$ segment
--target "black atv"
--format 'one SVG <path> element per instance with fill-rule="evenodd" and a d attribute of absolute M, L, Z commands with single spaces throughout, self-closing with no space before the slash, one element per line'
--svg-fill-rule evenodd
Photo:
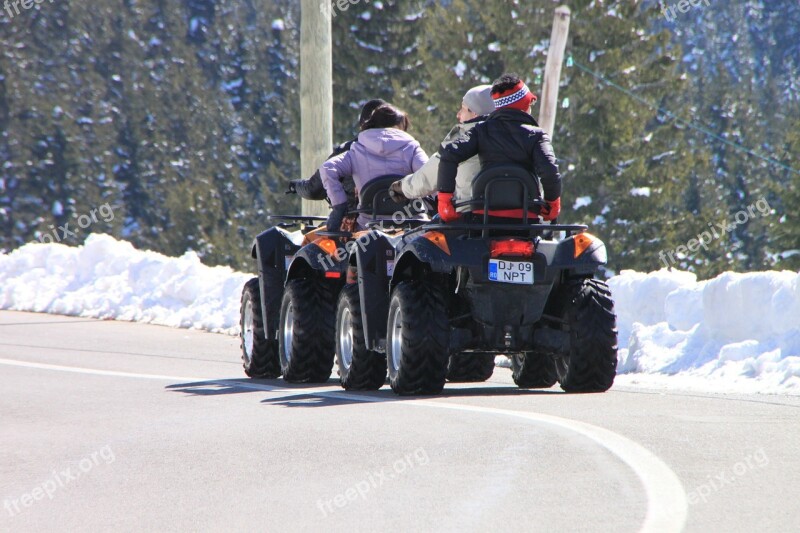
<path fill-rule="evenodd" d="M 271 220 L 277 222 L 276 226 L 264 231 L 255 238 L 251 251 L 252 257 L 256 260 L 258 275 L 247 282 L 243 289 L 241 301 L 241 315 L 240 319 L 242 356 L 245 373 L 253 378 L 278 378 L 283 372 L 279 352 L 279 344 L 277 335 L 281 305 L 284 295 L 284 287 L 290 265 L 301 248 L 306 235 L 327 219 L 323 217 L 283 216 L 271 216 Z"/>
<path fill-rule="evenodd" d="M 252 247 L 252 256 L 258 263 L 258 276 L 247 282 L 242 292 L 241 319 L 242 356 L 246 374 L 251 377 L 276 378 L 282 375 L 286 381 L 300 383 L 324 383 L 330 378 L 334 360 L 334 329 L 340 302 L 352 296 L 352 291 L 342 291 L 349 269 L 350 250 L 371 240 L 373 231 L 364 231 L 357 233 L 320 231 L 318 224 L 326 221 L 325 217 L 271 216 L 279 224 L 257 236 Z M 388 197 L 389 184 L 402 176 L 383 176 L 370 182 L 360 193 L 361 205 L 368 206 L 347 213 L 351 215 L 368 214 L 376 225 L 390 222 L 399 207 Z M 385 358 L 381 358 L 372 365 L 371 376 L 381 373 L 379 387 L 385 382 L 386 370 Z M 358 328 L 359 314 L 351 314 L 348 318 L 354 328 Z M 408 206 L 405 212 L 410 219 L 419 216 L 419 212 Z M 346 388 L 351 388 L 346 371 L 342 381 Z M 342 361 L 339 353 L 340 368 L 349 366 L 349 361 Z M 355 382 L 352 388 L 367 388 Z M 300 228 L 292 233 L 287 229 L 295 227 Z"/>
<path fill-rule="evenodd" d="M 485 170 L 473 181 L 472 222 L 444 224 L 436 221 L 409 228 L 397 236 L 376 231 L 366 247 L 353 247 L 347 259 L 351 272 L 341 294 L 336 315 L 336 350 L 343 387 L 354 389 L 378 389 L 383 383 L 384 353 L 392 389 L 399 394 L 433 394 L 441 392 L 446 381 L 481 381 L 490 377 L 496 354 L 510 355 L 515 384 L 524 388 L 549 388 L 558 381 L 566 392 L 603 392 L 613 385 L 617 360 L 617 334 L 613 300 L 606 284 L 593 276 L 606 261 L 605 245 L 580 225 L 542 224 L 536 214 L 542 203 L 538 179 L 518 167 L 506 166 Z M 521 211 L 522 222 L 492 216 L 510 210 Z"/>

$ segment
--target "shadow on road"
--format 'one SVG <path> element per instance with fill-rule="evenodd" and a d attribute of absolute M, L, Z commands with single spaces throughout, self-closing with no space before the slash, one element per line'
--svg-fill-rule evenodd
<path fill-rule="evenodd" d="M 286 407 L 298 407 L 305 408 L 338 406 L 347 404 L 394 401 L 411 401 L 421 399 L 499 396 L 508 397 L 554 395 L 565 394 L 557 389 L 538 390 L 519 389 L 513 386 L 498 386 L 454 384 L 437 395 L 399 396 L 393 393 L 386 385 L 378 391 L 370 392 L 341 390 L 338 381 L 332 379 L 323 384 L 290 384 L 282 380 L 244 379 L 212 380 L 168 385 L 165 389 L 193 396 L 213 396 L 252 393 L 266 393 L 270 396 L 260 401 L 264 404 Z"/>

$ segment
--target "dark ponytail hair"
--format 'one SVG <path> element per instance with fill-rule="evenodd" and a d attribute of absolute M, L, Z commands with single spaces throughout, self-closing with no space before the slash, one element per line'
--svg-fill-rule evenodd
<path fill-rule="evenodd" d="M 361 127 L 362 131 L 370 129 L 381 128 L 397 128 L 407 132 L 411 124 L 407 114 L 401 110 L 389 104 L 385 104 L 375 109 L 369 119 Z"/>
<path fill-rule="evenodd" d="M 497 94 L 502 93 L 511 89 L 517 86 L 522 79 L 516 74 L 512 73 L 506 73 L 499 78 L 494 81 L 491 91 L 491 94 Z"/>
<path fill-rule="evenodd" d="M 381 99 L 372 99 L 365 103 L 361 109 L 359 120 L 359 127 L 363 126 L 369 119 L 374 111 L 374 110 L 383 105 L 387 105 L 387 102 Z"/>

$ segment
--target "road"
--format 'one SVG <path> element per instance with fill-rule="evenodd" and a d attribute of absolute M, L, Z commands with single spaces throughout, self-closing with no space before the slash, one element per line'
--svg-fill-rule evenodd
<path fill-rule="evenodd" d="M 342 392 L 334 376 L 326 385 L 298 386 L 275 380 L 245 380 L 238 358 L 238 338 L 141 324 L 3 311 L 0 320 L 0 531 L 220 531 L 618 531 L 796 531 L 800 514 L 800 397 L 718 395 L 659 391 L 620 386 L 600 395 L 566 395 L 559 390 L 525 391 L 515 388 L 508 369 L 499 368 L 487 384 L 448 385 L 442 396 L 406 399 L 396 398 L 387 386 L 373 394 Z"/>

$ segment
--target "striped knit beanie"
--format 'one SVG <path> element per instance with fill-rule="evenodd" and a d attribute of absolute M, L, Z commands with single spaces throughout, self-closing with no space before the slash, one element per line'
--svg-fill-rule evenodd
<path fill-rule="evenodd" d="M 532 104 L 536 102 L 537 98 L 528 88 L 524 82 L 520 81 L 517 85 L 512 88 L 502 92 L 493 92 L 492 95 L 496 109 L 507 108 L 516 109 L 521 111 L 528 112 Z"/>

